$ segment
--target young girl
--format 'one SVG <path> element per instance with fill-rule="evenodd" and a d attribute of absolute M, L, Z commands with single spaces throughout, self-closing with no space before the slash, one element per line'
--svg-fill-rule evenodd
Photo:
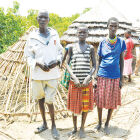
<path fill-rule="evenodd" d="M 69 72 L 71 76 L 69 87 L 68 96 L 68 102 L 67 107 L 73 114 L 73 120 L 74 130 L 68 134 L 70 135 L 75 134 L 77 131 L 77 114 L 82 114 L 82 120 L 80 129 L 79 133 L 79 137 L 81 138 L 85 137 L 84 126 L 88 111 L 93 109 L 93 88 L 91 78 L 94 72 L 95 72 L 96 64 L 95 58 L 94 55 L 94 49 L 92 45 L 90 45 L 86 44 L 86 38 L 88 35 L 88 30 L 86 26 L 84 25 L 80 25 L 77 30 L 77 35 L 79 40 L 78 43 L 72 44 L 70 45 L 68 53 L 67 62 L 67 69 Z M 71 61 L 71 68 L 69 65 L 70 59 Z M 92 62 L 92 66 L 90 66 L 90 62 Z"/>
<path fill-rule="evenodd" d="M 126 49 L 125 41 L 118 37 L 117 37 L 116 33 L 118 28 L 119 22 L 117 21 L 119 20 L 114 17 L 108 20 L 108 24 L 107 25 L 109 32 L 108 36 L 102 41 L 101 42 L 98 48 L 99 63 L 97 71 L 97 87 L 95 91 L 95 102 L 97 106 L 98 112 L 98 116 L 99 122 L 96 128 L 99 130 L 101 129 L 102 121 L 102 108 L 104 108 L 108 109 L 108 113 L 106 123 L 105 121 L 105 126 L 104 130 L 106 134 L 109 134 L 109 128 L 108 130 L 109 121 L 111 117 L 113 110 L 117 108 L 117 105 L 121 105 L 121 90 L 122 84 L 123 64 L 123 53 Z"/>

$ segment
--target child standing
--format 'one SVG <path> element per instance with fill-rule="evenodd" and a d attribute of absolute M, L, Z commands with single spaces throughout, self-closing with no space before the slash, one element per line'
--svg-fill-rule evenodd
<path fill-rule="evenodd" d="M 126 39 L 125 41 L 127 49 L 126 50 L 124 54 L 124 67 L 123 74 L 124 76 L 128 76 L 128 82 L 131 82 L 132 66 L 133 56 L 132 51 L 134 48 L 134 44 L 132 39 L 131 38 L 131 31 L 129 30 L 127 30 L 124 35 Z"/>
<path fill-rule="evenodd" d="M 121 90 L 122 84 L 123 64 L 123 53 L 126 49 L 125 41 L 118 37 L 117 37 L 116 33 L 118 28 L 119 22 L 117 18 L 113 17 L 108 20 L 108 24 L 107 25 L 109 32 L 108 36 L 102 41 L 101 42 L 98 48 L 98 54 L 99 58 L 98 62 L 99 62 L 97 74 L 97 87 L 95 91 L 95 102 L 97 106 L 98 112 L 98 116 L 99 122 L 96 128 L 99 130 L 101 129 L 102 121 L 102 109 L 104 108 L 108 109 L 108 113 L 106 123 L 105 121 L 105 126 L 104 130 L 106 134 L 109 134 L 110 133 L 108 127 L 109 123 L 113 110 L 117 108 L 117 105 L 121 105 Z"/>
<path fill-rule="evenodd" d="M 82 119 L 79 135 L 80 138 L 84 138 L 85 136 L 84 126 L 86 119 L 88 111 L 93 109 L 93 88 L 91 79 L 94 72 L 95 72 L 96 64 L 94 53 L 94 49 L 92 45 L 90 45 L 86 44 L 86 39 L 88 35 L 88 28 L 84 25 L 80 25 L 77 30 L 77 35 L 79 40 L 78 43 L 72 44 L 70 45 L 68 53 L 67 62 L 67 69 L 69 72 L 71 76 L 69 87 L 68 96 L 68 102 L 67 107 L 73 114 L 73 120 L 74 130 L 68 134 L 70 135 L 75 134 L 77 131 L 77 114 L 81 114 L 82 112 Z M 69 65 L 70 59 L 71 61 L 71 68 Z M 90 66 L 90 62 L 92 62 L 92 66 Z"/>

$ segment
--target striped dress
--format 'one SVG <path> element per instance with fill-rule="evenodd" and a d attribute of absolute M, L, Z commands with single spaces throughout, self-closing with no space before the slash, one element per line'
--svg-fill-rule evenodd
<path fill-rule="evenodd" d="M 73 81 L 72 76 L 70 82 L 69 86 L 68 97 L 68 102 L 67 106 L 68 110 L 69 110 L 75 114 L 80 114 L 82 112 L 88 112 L 88 111 L 93 109 L 93 93 L 92 82 L 90 81 L 87 87 L 76 87 Z M 90 66 L 90 48 L 93 46 L 88 45 L 87 49 L 83 52 L 80 51 L 76 45 L 78 45 L 77 43 L 72 49 L 71 66 L 73 72 L 79 80 L 81 84 L 82 84 L 84 80 L 88 75 L 90 72 L 91 67 Z"/>

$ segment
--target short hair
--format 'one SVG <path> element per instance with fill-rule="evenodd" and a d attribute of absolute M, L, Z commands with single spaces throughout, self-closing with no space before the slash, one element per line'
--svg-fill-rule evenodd
<path fill-rule="evenodd" d="M 127 33 L 130 35 L 131 35 L 131 30 L 129 29 L 127 29 L 126 32 Z"/>
<path fill-rule="evenodd" d="M 77 28 L 77 30 L 80 28 L 86 28 L 88 31 L 88 27 L 84 24 L 80 24 Z"/>
<path fill-rule="evenodd" d="M 119 21 L 116 17 L 112 17 L 108 19 L 107 26 L 107 28 L 109 24 L 112 20 L 117 22 L 119 25 Z"/>
<path fill-rule="evenodd" d="M 41 9 L 40 11 L 39 9 L 38 15 L 41 13 L 47 13 L 49 17 L 49 12 L 45 9 Z"/>

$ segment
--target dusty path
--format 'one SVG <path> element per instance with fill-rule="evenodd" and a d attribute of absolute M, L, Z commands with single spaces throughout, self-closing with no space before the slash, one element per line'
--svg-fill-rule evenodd
<path fill-rule="evenodd" d="M 140 126 L 140 77 L 133 77 L 133 82 L 129 84 L 128 83 L 123 87 L 122 92 L 122 106 L 118 108 L 118 109 L 114 111 L 112 119 L 110 122 L 110 126 L 111 134 L 108 136 L 105 135 L 103 131 L 99 132 L 96 132 L 94 128 L 97 124 L 97 114 L 96 109 L 89 113 L 86 123 L 86 130 L 87 136 L 84 140 L 135 140 L 139 140 L 140 138 L 140 132 L 139 134 Z M 40 125 L 41 124 L 40 120 L 41 120 L 39 115 L 36 122 L 29 123 L 27 118 L 25 117 L 11 118 L 11 122 L 5 123 L 2 119 L 0 122 L 0 140 L 52 140 L 50 129 L 47 130 L 43 132 L 40 134 L 36 135 L 33 133 L 34 129 Z M 72 128 L 72 122 L 71 118 L 66 118 L 68 119 L 61 120 L 57 120 L 56 122 L 58 129 L 60 133 L 60 140 L 78 140 L 77 136 L 76 136 L 69 138 L 68 139 L 67 134 Z M 105 110 L 104 109 L 103 116 L 103 120 L 105 120 L 107 111 Z M 50 127 L 50 121 L 48 121 L 48 123 L 49 129 Z M 80 123 L 77 125 L 80 126 Z M 78 118 L 79 120 L 80 122 L 80 118 Z"/>

